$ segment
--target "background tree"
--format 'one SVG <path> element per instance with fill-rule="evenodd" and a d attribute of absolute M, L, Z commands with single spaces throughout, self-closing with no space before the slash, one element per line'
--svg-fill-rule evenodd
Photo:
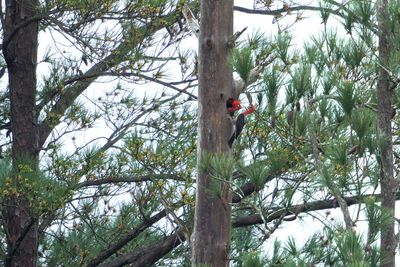
<path fill-rule="evenodd" d="M 141 159 L 133 164 L 138 165 L 154 156 L 151 132 L 147 138 L 136 138 L 132 127 L 136 125 L 139 132 L 142 126 L 151 125 L 147 130 L 165 126 L 152 121 L 160 118 L 143 119 L 151 113 L 163 109 L 175 109 L 185 102 L 180 96 L 186 94 L 191 100 L 196 97 L 186 91 L 192 80 L 190 69 L 182 72 L 183 77 L 174 84 L 162 81 L 165 64 L 169 54 L 177 50 L 172 45 L 184 35 L 181 21 L 180 5 L 172 2 L 160 1 L 122 3 L 118 1 L 47 1 L 41 2 L 7 1 L 2 14 L 4 69 L 8 75 L 8 86 L 4 87 L 1 117 L 3 122 L 1 129 L 5 130 L 1 145 L 7 158 L 11 158 L 12 166 L 5 161 L 2 168 L 3 237 L 7 239 L 7 246 L 2 247 L 4 264 L 8 266 L 33 266 L 37 264 L 38 242 L 56 245 L 51 239 L 62 240 L 65 233 L 89 221 L 90 227 L 102 225 L 109 228 L 121 229 L 127 227 L 125 216 L 119 225 L 113 220 L 110 225 L 103 224 L 107 218 L 103 215 L 88 217 L 99 201 L 103 201 L 104 214 L 117 209 L 106 204 L 113 195 L 132 192 L 134 199 L 140 202 L 144 201 L 151 186 L 142 192 L 141 188 L 106 188 L 107 183 L 151 182 L 157 176 L 142 176 L 143 171 L 152 167 L 128 166 L 126 155 L 130 154 Z M 144 96 L 139 100 L 132 92 L 129 83 L 141 84 L 145 81 L 153 81 L 169 86 L 174 91 Z M 98 123 L 110 130 L 108 135 L 97 135 L 87 141 L 78 140 L 79 132 L 93 127 Z M 100 92 L 94 88 L 94 98 L 88 95 L 88 87 L 96 81 L 111 81 L 115 76 L 123 79 Z M 82 264 L 88 261 L 83 241 L 75 249 L 81 257 L 77 261 Z M 41 262 L 53 261 L 45 246 L 41 246 Z M 38 58 L 38 36 L 46 36 L 47 41 L 39 45 L 42 51 L 48 46 L 41 59 Z M 154 206 L 148 209 L 142 206 L 142 219 L 150 216 Z M 168 147 L 159 140 L 157 151 L 168 152 Z M 182 68 L 186 68 L 185 58 L 178 54 L 173 59 L 180 61 Z M 177 180 L 185 180 L 174 173 L 160 171 Z M 65 228 L 52 228 L 53 223 L 61 220 Z M 76 265 L 72 257 L 58 259 Z M 36 79 L 43 68 L 48 68 L 44 77 Z M 69 150 L 60 151 L 63 143 L 68 143 Z M 168 164 L 167 160 L 158 153 L 158 160 Z M 193 144 L 185 143 L 185 149 L 189 152 Z M 97 138 L 106 138 L 101 142 L 91 145 Z M 131 144 L 122 149 L 117 142 Z M 154 48 L 153 42 L 159 42 L 161 46 Z M 98 252 L 106 244 L 99 245 Z M 132 238 L 143 230 L 138 230 Z"/>
<path fill-rule="evenodd" d="M 36 63 L 38 44 L 38 24 L 37 1 L 7 1 L 5 15 L 2 19 L 4 32 L 3 43 L 3 51 L 4 59 L 7 65 L 8 72 L 10 108 L 12 121 L 10 127 L 12 134 L 12 171 L 10 172 L 12 182 L 17 188 L 26 179 L 25 175 L 31 172 L 36 172 L 39 154 L 39 137 L 36 125 L 35 109 L 36 87 Z M 5 201 L 3 216 L 5 223 L 5 231 L 7 239 L 8 248 L 5 260 L 5 266 L 33 266 L 37 256 L 37 217 L 31 215 L 29 204 L 26 196 L 17 192 L 10 192 Z"/>
<path fill-rule="evenodd" d="M 398 187 L 398 182 L 394 177 L 392 121 L 394 110 L 392 106 L 393 90 L 398 85 L 394 81 L 394 87 L 391 86 L 393 77 L 390 77 L 393 72 L 391 70 L 397 68 L 397 64 L 391 61 L 391 57 L 398 58 L 398 53 L 392 52 L 398 49 L 398 46 L 394 40 L 398 38 L 398 33 L 390 29 L 396 28 L 398 23 L 390 21 L 392 14 L 398 14 L 399 7 L 397 2 L 383 0 L 377 3 L 378 34 L 379 42 L 378 48 L 379 50 L 379 65 L 380 67 L 377 88 L 378 108 L 377 125 L 377 136 L 380 142 L 380 153 L 378 161 L 380 165 L 380 182 L 382 194 L 381 215 L 382 213 L 381 224 L 381 266 L 395 266 L 396 243 L 398 242 L 394 231 L 395 225 L 395 214 L 396 194 Z"/>

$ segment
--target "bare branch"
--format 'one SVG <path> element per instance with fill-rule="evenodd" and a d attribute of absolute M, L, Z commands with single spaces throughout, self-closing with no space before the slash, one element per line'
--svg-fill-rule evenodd
<path fill-rule="evenodd" d="M 328 200 L 320 200 L 302 204 L 294 205 L 289 207 L 285 209 L 280 209 L 269 214 L 267 218 L 268 222 L 270 222 L 277 219 L 283 215 L 285 216 L 296 215 L 307 212 L 316 211 L 335 208 L 339 207 L 338 201 L 335 199 L 330 199 Z M 244 227 L 252 225 L 259 224 L 263 223 L 262 217 L 258 214 L 253 214 L 253 215 L 237 218 L 233 223 L 233 227 Z M 376 198 L 378 202 L 382 199 L 380 194 L 369 194 L 365 195 L 352 197 L 342 197 L 348 207 L 356 204 L 360 204 L 364 203 L 367 199 L 372 198 Z M 396 199 L 399 200 L 400 198 L 400 193 L 397 193 Z"/>
<path fill-rule="evenodd" d="M 189 7 L 187 3 L 186 3 L 183 5 L 182 12 L 185 18 L 188 23 L 191 30 L 195 35 L 198 39 L 199 37 L 200 31 L 200 27 L 198 22 L 193 13 Z"/>
<path fill-rule="evenodd" d="M 186 95 L 190 96 L 191 99 L 198 99 L 198 97 L 189 92 L 187 92 L 187 89 L 181 89 L 169 83 L 162 81 L 159 79 L 151 77 L 138 73 L 134 75 L 140 78 L 157 83 L 172 89 L 180 93 L 186 94 Z"/>
<path fill-rule="evenodd" d="M 308 6 L 304 5 L 300 5 L 300 6 L 289 7 L 289 8 L 285 7 L 278 9 L 273 10 L 261 9 L 251 9 L 238 6 L 234 6 L 234 11 L 242 12 L 245 13 L 249 14 L 268 15 L 275 16 L 275 15 L 289 12 L 298 11 L 322 11 L 331 13 L 339 16 L 343 16 L 339 11 L 339 9 L 333 9 L 321 7 Z"/>
<path fill-rule="evenodd" d="M 115 176 L 99 179 L 94 180 L 90 180 L 79 183 L 76 187 L 77 189 L 85 187 L 94 186 L 104 185 L 106 184 L 127 183 L 133 183 L 149 181 L 153 181 L 157 179 L 166 179 L 180 181 L 185 181 L 184 178 L 178 175 L 174 174 L 160 174 L 158 175 L 152 175 L 134 176 L 130 177 L 122 176 Z"/>
<path fill-rule="evenodd" d="M 295 11 L 305 11 L 324 12 L 332 14 L 345 19 L 347 15 L 353 16 L 352 12 L 345 6 L 347 2 L 342 3 L 338 3 L 334 1 L 326 1 L 337 8 L 333 8 L 335 9 L 319 6 L 321 7 L 303 5 L 287 7 L 283 7 L 279 9 L 272 10 L 268 9 L 251 9 L 243 7 L 238 6 L 234 6 L 234 10 L 240 12 L 251 14 L 265 15 L 274 16 L 285 13 L 289 13 Z M 369 28 L 377 35 L 377 30 L 373 25 Z M 360 18 L 354 17 L 354 21 L 360 22 Z M 339 12 L 343 10 L 345 12 Z"/>

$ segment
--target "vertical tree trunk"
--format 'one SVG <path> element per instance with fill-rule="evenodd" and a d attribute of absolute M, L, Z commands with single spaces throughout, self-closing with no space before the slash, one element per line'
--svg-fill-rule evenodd
<path fill-rule="evenodd" d="M 196 202 L 194 226 L 192 238 L 192 266 L 199 266 L 204 265 L 218 267 L 229 266 L 231 228 L 231 200 L 230 181 L 223 182 L 218 196 L 212 193 L 215 189 L 209 171 L 202 167 L 202 163 L 206 157 L 214 154 L 230 156 L 230 149 L 228 145 L 228 140 L 231 133 L 231 124 L 227 117 L 226 102 L 228 98 L 233 96 L 232 72 L 229 62 L 230 54 L 229 41 L 233 33 L 233 0 L 203 0 L 201 4 L 201 13 L 199 47 L 199 96 L 198 155 L 198 168 Z"/>
<path fill-rule="evenodd" d="M 393 92 L 390 86 L 390 77 L 387 69 L 389 69 L 389 60 L 391 51 L 389 41 L 390 30 L 386 21 L 389 19 L 387 0 L 379 0 L 377 8 L 377 12 L 379 32 L 379 60 L 381 65 L 377 88 L 378 111 L 377 120 L 377 130 L 380 147 L 380 182 L 382 194 L 381 210 L 382 214 L 381 225 L 381 267 L 391 267 L 395 266 L 395 252 L 396 244 L 394 228 L 395 224 L 394 218 L 395 204 L 397 187 L 393 172 L 392 132 L 391 125 L 392 112 L 393 112 L 391 100 Z"/>
<path fill-rule="evenodd" d="M 29 164 L 32 169 L 36 169 L 38 158 L 38 136 L 35 119 L 36 72 L 38 40 L 38 20 L 36 16 L 38 9 L 38 2 L 30 0 L 6 0 L 6 6 L 5 29 L 4 33 L 3 52 L 8 68 L 8 72 L 11 107 L 12 155 L 14 174 L 13 183 L 18 189 L 19 177 L 18 163 L 23 160 Z M 7 234 L 8 252 L 6 259 L 6 266 L 36 266 L 37 252 L 37 222 L 33 220 L 28 201 L 21 195 L 13 194 L 7 199 L 4 211 Z"/>

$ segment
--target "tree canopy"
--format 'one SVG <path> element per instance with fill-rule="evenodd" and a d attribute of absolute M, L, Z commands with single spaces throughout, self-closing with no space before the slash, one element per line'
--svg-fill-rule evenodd
<path fill-rule="evenodd" d="M 1 87 L 0 92 L 0 199 L 2 204 L 0 256 L 4 265 L 14 266 L 28 238 L 37 235 L 37 266 L 190 266 L 190 247 L 188 242 L 193 230 L 197 171 L 207 170 L 212 182 L 207 194 L 218 198 L 221 193 L 221 180 L 230 181 L 232 218 L 232 243 L 230 261 L 235 266 L 307 266 L 319 264 L 333 266 L 385 266 L 385 251 L 380 251 L 380 237 L 386 228 L 394 228 L 394 210 L 385 194 L 397 200 L 397 181 L 399 117 L 395 112 L 400 105 L 398 94 L 399 30 L 398 19 L 400 10 L 397 1 L 324 1 L 308 4 L 274 1 L 254 1 L 253 9 L 235 5 L 234 10 L 251 16 L 261 15 L 259 30 L 246 29 L 230 43 L 232 51 L 229 64 L 233 72 L 233 90 L 244 106 L 254 104 L 258 108 L 248 119 L 241 137 L 235 141 L 231 156 L 205 154 L 198 167 L 197 127 L 198 69 L 197 38 L 181 11 L 187 4 L 196 18 L 201 16 L 199 3 L 194 1 L 150 0 L 144 1 L 94 0 L 10 1 L 1 10 L 3 56 L 0 60 Z M 314 229 L 318 223 L 320 228 L 300 245 L 297 239 L 280 240 L 279 229 L 294 227 L 303 220 L 309 222 L 312 217 L 313 221 L 307 228 Z M 295 36 L 308 16 L 319 16 L 324 30 L 300 44 Z M 38 47 L 26 57 L 19 49 L 36 39 Z M 12 216 L 17 210 L 24 214 L 18 226 L 13 224 Z M 28 26 L 37 29 L 37 35 L 27 39 Z M 31 108 L 18 99 L 31 98 Z M 269 35 L 265 28 L 276 28 L 276 33 Z M 271 250 L 265 251 L 264 244 L 273 244 Z M 25 74 L 28 86 L 21 86 Z M 29 72 L 20 68 L 18 64 L 26 65 Z M 33 151 L 24 153 L 24 145 Z M 382 102 L 382 95 L 387 97 L 389 102 Z"/>

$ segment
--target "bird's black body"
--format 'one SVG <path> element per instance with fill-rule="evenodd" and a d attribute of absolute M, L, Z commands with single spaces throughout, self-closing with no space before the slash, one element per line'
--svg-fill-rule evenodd
<path fill-rule="evenodd" d="M 235 127 L 234 131 L 228 142 L 229 147 L 231 148 L 233 144 L 234 140 L 235 141 L 242 131 L 244 127 L 245 123 L 245 115 L 242 113 L 238 115 L 236 120 Z"/>

